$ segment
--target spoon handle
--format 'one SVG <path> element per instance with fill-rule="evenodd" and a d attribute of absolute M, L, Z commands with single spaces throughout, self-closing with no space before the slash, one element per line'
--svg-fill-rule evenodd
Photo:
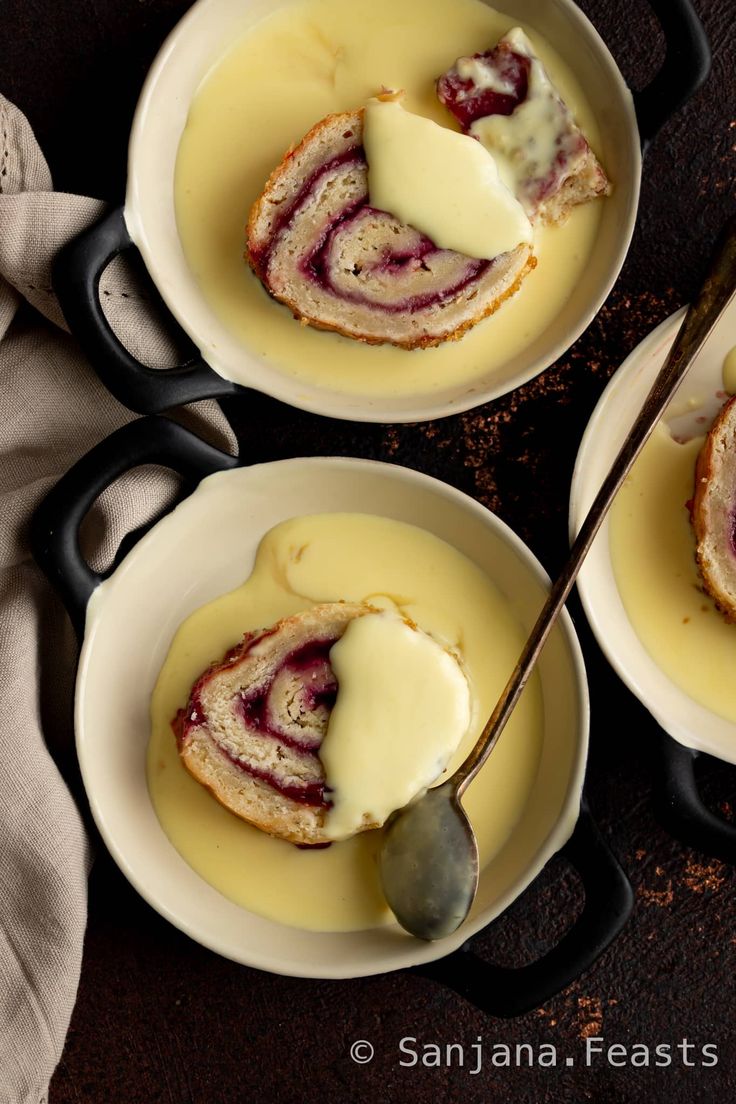
<path fill-rule="evenodd" d="M 616 494 L 667 405 L 718 319 L 736 291 L 736 216 L 730 220 L 716 250 L 701 290 L 687 312 L 666 362 L 658 374 L 645 402 L 591 506 L 576 537 L 564 568 L 554 584 L 503 693 L 471 752 L 452 777 L 451 782 L 460 795 L 489 756 L 515 706 L 553 625 L 571 590 L 583 561 Z"/>

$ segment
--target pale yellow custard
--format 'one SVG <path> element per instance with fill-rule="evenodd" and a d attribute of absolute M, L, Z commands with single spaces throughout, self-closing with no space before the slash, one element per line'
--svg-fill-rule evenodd
<path fill-rule="evenodd" d="M 518 200 L 501 180 L 493 156 L 477 141 L 405 110 L 399 101 L 373 100 L 366 105 L 363 142 L 368 166 L 369 201 L 373 207 L 386 211 L 425 234 L 440 248 L 457 251 L 471 257 L 491 259 L 532 240 L 531 224 Z"/>
<path fill-rule="evenodd" d="M 338 681 L 339 691 L 319 753 L 331 791 L 332 806 L 326 817 L 325 832 L 332 840 L 344 839 L 356 833 L 364 823 L 382 824 L 394 810 L 404 807 L 437 780 L 469 728 L 471 713 L 469 686 L 456 657 L 438 641 L 409 624 L 397 611 L 385 610 L 352 620 L 342 638 L 330 649 L 330 663 Z"/>
<path fill-rule="evenodd" d="M 702 436 L 681 444 L 673 439 L 666 425 L 659 424 L 616 499 L 610 517 L 610 551 L 616 582 L 632 627 L 660 669 L 691 698 L 731 722 L 736 722 L 736 697 L 732 688 L 736 665 L 736 626 L 726 623 L 709 597 L 703 592 L 695 561 L 695 542 L 686 505 L 693 496 L 695 460 L 703 442 Z"/>
<path fill-rule="evenodd" d="M 245 225 L 251 206 L 287 150 L 328 114 L 361 108 L 382 87 L 406 90 L 405 107 L 456 131 L 457 124 L 435 96 L 435 81 L 457 58 L 490 48 L 516 21 L 477 0 L 295 0 L 247 32 L 213 68 L 194 97 L 178 153 L 175 182 L 176 219 L 185 256 L 215 314 L 246 348 L 296 379 L 357 397 L 408 396 L 473 386 L 519 355 L 554 322 L 584 274 L 596 240 L 602 204 L 598 201 L 576 207 L 563 227 L 540 227 L 535 231 L 534 254 L 538 263 L 517 292 L 495 314 L 472 329 L 459 341 L 410 352 L 389 345 L 373 346 L 297 324 L 286 307 L 270 299 L 244 261 Z M 598 127 L 574 75 L 533 28 L 525 28 L 551 77 L 595 150 L 599 148 Z"/>
<path fill-rule="evenodd" d="M 192 683 L 209 662 L 220 658 L 246 630 L 260 628 L 321 601 L 364 601 L 400 612 L 437 639 L 445 641 L 457 652 L 472 692 L 473 710 L 470 727 L 447 770 L 464 758 L 497 699 L 520 653 L 524 634 L 509 605 L 484 572 L 449 545 L 421 529 L 385 518 L 355 514 L 326 514 L 293 519 L 277 526 L 261 540 L 253 572 L 245 584 L 193 613 L 178 629 L 152 696 L 152 731 L 148 757 L 148 781 L 152 802 L 164 830 L 186 861 L 215 888 L 247 909 L 291 925 L 314 930 L 359 930 L 387 922 L 391 917 L 380 892 L 376 863 L 381 831 L 367 832 L 323 850 L 302 850 L 254 829 L 220 806 L 187 772 L 179 760 L 169 721 L 187 701 Z M 500 851 L 521 815 L 537 771 L 542 739 L 542 694 L 536 677 L 527 689 L 494 753 L 468 791 L 465 804 L 478 836 L 482 866 Z"/>
<path fill-rule="evenodd" d="M 726 355 L 724 359 L 722 371 L 722 377 L 724 390 L 730 395 L 736 394 L 736 347 L 733 347 Z"/>

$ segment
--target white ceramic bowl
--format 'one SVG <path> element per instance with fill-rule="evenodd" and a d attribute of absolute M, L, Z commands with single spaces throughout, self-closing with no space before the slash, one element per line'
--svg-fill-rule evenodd
<path fill-rule="evenodd" d="M 233 41 L 266 13 L 289 4 L 294 0 L 198 0 L 165 42 L 145 82 L 131 133 L 125 215 L 126 226 L 166 304 L 215 372 L 298 407 L 337 418 L 383 422 L 405 422 L 435 418 L 469 409 L 506 393 L 543 371 L 568 349 L 596 315 L 620 271 L 632 234 L 637 210 L 641 169 L 640 140 L 632 97 L 614 61 L 595 29 L 571 0 L 508 0 L 499 4 L 512 20 L 525 21 L 549 42 L 576 75 L 585 92 L 601 131 L 601 157 L 615 185 L 613 195 L 606 200 L 595 246 L 584 277 L 550 326 L 509 362 L 469 384 L 404 396 L 359 397 L 298 380 L 250 352 L 227 328 L 206 301 L 184 255 L 177 230 L 174 208 L 174 171 L 179 143 L 193 98 L 202 79 Z M 165 409 L 161 403 L 135 409 Z"/>
<path fill-rule="evenodd" d="M 468 922 L 454 935 L 434 945 L 411 938 L 394 925 L 365 931 L 335 934 L 298 930 L 248 912 L 221 895 L 190 868 L 163 833 L 148 794 L 145 767 L 151 693 L 176 628 L 195 608 L 238 585 L 250 571 L 260 537 L 283 519 L 312 512 L 355 511 L 385 515 L 421 526 L 454 545 L 487 572 L 511 603 L 524 627 L 532 626 L 548 587 L 548 578 L 529 550 L 502 522 L 473 500 L 442 483 L 405 468 L 355 459 L 318 458 L 283 461 L 215 474 L 144 536 L 107 581 L 97 588 L 90 603 L 77 680 L 76 729 L 79 760 L 93 816 L 112 855 L 137 890 L 162 915 L 204 945 L 238 962 L 283 974 L 333 978 L 371 974 L 427 962 L 453 951 L 500 913 L 528 886 L 550 857 L 569 839 L 577 819 L 587 752 L 588 700 L 582 655 L 569 618 L 563 616 L 544 651 L 539 668 L 543 692 L 544 732 L 539 770 L 525 808 L 507 843 L 481 875 L 479 892 Z M 184 540 L 188 546 L 186 561 L 177 554 Z"/>
<path fill-rule="evenodd" d="M 614 669 L 667 733 L 684 746 L 736 764 L 736 726 L 693 699 L 662 671 L 640 640 L 627 614 L 614 577 L 609 540 L 609 522 L 606 518 L 578 578 L 578 588 L 589 621 L 600 646 Z M 581 443 L 572 483 L 570 517 L 571 536 L 575 534 L 670 349 L 684 316 L 684 309 L 671 316 L 647 336 L 618 369 L 598 402 Z M 703 395 L 713 395 L 722 388 L 721 375 L 724 357 L 736 343 L 736 305 L 734 301 L 710 337 L 673 400 L 681 408 L 692 398 L 698 406 L 691 418 L 701 415 L 713 418 L 718 404 L 700 410 Z"/>

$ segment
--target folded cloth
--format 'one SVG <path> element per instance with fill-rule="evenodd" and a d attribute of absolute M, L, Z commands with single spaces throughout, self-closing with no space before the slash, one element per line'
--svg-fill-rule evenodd
<path fill-rule="evenodd" d="M 51 266 L 58 248 L 100 216 L 104 205 L 90 198 L 53 192 L 49 170 L 24 115 L 0 95 L 0 547 L 0 698 L 3 704 L 0 741 L 0 1104 L 38 1104 L 46 1099 L 48 1083 L 61 1054 L 77 990 L 86 917 L 86 880 L 90 858 L 83 821 L 48 749 L 69 741 L 75 644 L 65 613 L 29 556 L 28 525 L 34 509 L 51 486 L 87 449 L 133 417 L 101 385 L 68 334 L 50 283 Z M 91 563 L 99 569 L 109 564 L 123 534 L 154 516 L 173 498 L 175 477 L 157 468 L 142 468 L 122 478 L 99 499 L 86 527 Z M 102 299 L 111 324 L 132 353 L 154 367 L 173 363 L 174 350 L 148 309 L 146 299 L 122 260 L 110 264 L 101 283 Z M 187 411 L 187 424 L 219 446 L 234 452 L 236 440 L 215 403 L 198 403 Z"/>

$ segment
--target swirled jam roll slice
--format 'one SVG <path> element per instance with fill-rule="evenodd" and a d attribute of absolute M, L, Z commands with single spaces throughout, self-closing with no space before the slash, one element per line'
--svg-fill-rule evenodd
<path fill-rule="evenodd" d="M 281 621 L 266 631 L 246 635 L 240 644 L 196 680 L 186 707 L 172 721 L 180 756 L 185 768 L 229 810 L 265 832 L 303 846 L 325 844 L 377 826 L 434 781 L 465 734 L 471 715 L 468 683 L 454 655 L 397 613 L 378 610 L 365 603 L 324 603 Z M 367 633 L 350 633 L 365 622 L 373 622 Z M 327 758 L 319 756 L 324 740 Z"/>
<path fill-rule="evenodd" d="M 728 621 L 736 621 L 736 398 L 732 398 L 723 407 L 710 430 L 696 461 L 695 488 L 691 511 L 691 517 L 697 543 L 696 558 L 705 589 Z"/>
<path fill-rule="evenodd" d="M 462 336 L 468 329 L 497 309 L 517 288 L 534 263 L 528 240 L 493 258 L 474 257 L 436 245 L 427 234 L 369 203 L 368 171 L 363 140 L 365 109 L 331 116 L 319 122 L 276 168 L 252 209 L 247 228 L 247 260 L 270 294 L 290 308 L 295 317 L 304 323 L 374 344 L 389 343 L 409 349 L 432 346 Z"/>
<path fill-rule="evenodd" d="M 573 206 L 610 192 L 610 185 L 605 173 L 567 107 L 554 87 L 524 32 L 516 27 L 501 38 L 495 47 L 485 53 L 459 59 L 437 82 L 439 100 L 455 115 L 465 132 L 479 139 L 497 161 L 502 178 L 522 204 L 530 218 L 545 223 L 563 223 Z"/>

